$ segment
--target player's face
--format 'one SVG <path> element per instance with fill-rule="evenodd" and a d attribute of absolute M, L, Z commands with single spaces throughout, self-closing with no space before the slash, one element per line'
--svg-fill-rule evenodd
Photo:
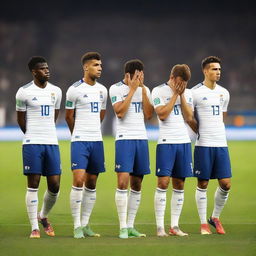
<path fill-rule="evenodd" d="M 41 82 L 45 82 L 49 80 L 50 76 L 49 68 L 47 63 L 38 63 L 32 71 L 33 74 L 35 78 Z"/>
<path fill-rule="evenodd" d="M 102 68 L 102 64 L 101 60 L 92 60 L 88 61 L 85 65 L 85 71 L 89 73 L 88 74 L 93 80 L 99 78 L 101 76 Z"/>
<path fill-rule="evenodd" d="M 219 63 L 210 63 L 204 70 L 204 74 L 207 79 L 211 81 L 216 82 L 220 80 L 221 71 L 221 67 Z"/>

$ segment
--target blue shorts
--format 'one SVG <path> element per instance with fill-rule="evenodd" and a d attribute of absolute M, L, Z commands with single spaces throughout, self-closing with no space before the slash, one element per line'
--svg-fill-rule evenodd
<path fill-rule="evenodd" d="M 229 178 L 232 176 L 231 172 L 230 157 L 229 159 L 228 147 L 208 147 L 196 146 L 194 152 L 194 176 L 195 176 L 201 179 L 218 179 Z"/>
<path fill-rule="evenodd" d="M 157 146 L 156 157 L 156 176 L 162 177 L 164 176 L 168 176 L 176 178 L 180 178 L 191 177 L 193 176 L 192 159 L 191 147 L 191 143 L 184 143 L 182 144 L 158 144 Z"/>
<path fill-rule="evenodd" d="M 91 174 L 97 174 L 105 171 L 104 149 L 102 141 L 87 141 L 89 142 L 81 141 L 76 141 L 71 143 L 71 168 L 72 170 L 79 169 L 83 169 L 87 172 Z"/>
<path fill-rule="evenodd" d="M 61 173 L 60 157 L 59 146 L 57 145 L 34 144 L 24 144 L 22 148 L 23 162 L 23 171 L 24 175 L 35 174 L 37 174 L 45 176 L 60 175 Z"/>
<path fill-rule="evenodd" d="M 142 176 L 150 173 L 149 160 L 148 140 L 117 140 L 115 143 L 115 171 L 118 172 L 127 172 L 131 174 L 132 175 L 138 176 Z"/>

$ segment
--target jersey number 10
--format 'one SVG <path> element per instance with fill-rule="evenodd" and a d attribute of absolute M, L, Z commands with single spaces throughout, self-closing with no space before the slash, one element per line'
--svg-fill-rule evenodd
<path fill-rule="evenodd" d="M 41 105 L 41 116 L 49 116 L 49 105 Z"/>

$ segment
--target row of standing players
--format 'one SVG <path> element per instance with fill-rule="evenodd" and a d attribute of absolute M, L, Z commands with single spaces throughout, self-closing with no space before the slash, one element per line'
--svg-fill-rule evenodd
<path fill-rule="evenodd" d="M 154 88 L 151 95 L 149 90 L 144 84 L 143 63 L 137 59 L 126 62 L 124 66 L 124 79 L 110 87 L 109 93 L 116 118 L 115 167 L 118 179 L 115 200 L 120 225 L 119 238 L 140 237 L 146 236 L 134 228 L 134 221 L 140 204 L 143 176 L 150 173 L 148 143 L 144 120 L 150 119 L 155 109 L 159 122 L 159 136 L 156 153 L 156 175 L 158 179 L 154 202 L 157 231 L 157 236 L 162 237 L 168 236 L 164 227 L 164 217 L 166 205 L 166 193 L 171 179 L 173 190 L 171 200 L 171 219 L 169 235 L 184 236 L 188 235 L 179 228 L 179 219 L 183 206 L 185 177 L 197 176 L 198 180 L 195 197 L 201 224 L 200 229 L 201 235 L 212 234 L 208 223 L 214 227 L 218 234 L 226 234 L 219 218 L 220 214 L 227 200 L 230 188 L 231 170 L 223 119 L 226 113 L 229 100 L 228 90 L 217 84 L 221 73 L 220 58 L 211 55 L 202 61 L 203 81 L 190 90 L 186 88 L 191 75 L 189 67 L 185 64 L 173 65 L 168 82 Z M 58 115 L 62 96 L 60 88 L 49 83 L 50 74 L 46 60 L 42 57 L 36 56 L 31 58 L 28 65 L 33 77 L 33 81 L 20 88 L 16 95 L 16 107 L 18 123 L 24 134 L 23 147 L 23 169 L 27 179 L 26 205 L 32 231 L 29 238 L 40 238 L 39 222 L 48 236 L 55 236 L 54 230 L 48 219 L 48 215 L 58 197 L 61 171 L 59 151 L 55 125 Z M 74 238 L 95 237 L 100 236 L 89 227 L 89 219 L 96 200 L 96 184 L 99 173 L 104 172 L 104 155 L 101 128 L 101 122 L 105 116 L 107 96 L 107 89 L 96 80 L 101 76 L 102 67 L 101 56 L 96 52 L 89 52 L 82 56 L 83 78 L 69 87 L 66 96 L 66 121 L 71 133 L 71 168 L 73 172 L 73 184 L 70 194 L 71 211 L 74 222 Z M 215 193 L 214 208 L 211 216 L 207 221 L 207 187 L 210 179 L 218 179 L 219 185 Z M 48 188 L 45 193 L 41 210 L 38 214 L 38 189 L 41 175 L 46 176 Z M 192 166 L 191 145 L 187 124 L 197 135 L 194 156 L 194 171 Z"/>

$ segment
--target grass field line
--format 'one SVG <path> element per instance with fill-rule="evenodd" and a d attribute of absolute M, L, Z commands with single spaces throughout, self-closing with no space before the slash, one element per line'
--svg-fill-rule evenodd
<path fill-rule="evenodd" d="M 0 226 L 30 226 L 30 224 L 28 223 L 0 223 Z M 92 226 L 115 226 L 119 224 L 117 223 L 103 223 L 105 224 L 99 223 L 91 223 Z M 256 223 L 252 223 L 254 222 L 250 223 L 223 223 L 226 225 L 256 225 Z M 139 222 L 135 224 L 138 225 L 156 225 L 155 223 L 149 222 Z M 54 225 L 69 226 L 73 226 L 73 224 L 71 223 L 53 223 Z M 195 225 L 200 224 L 197 222 L 192 222 L 188 223 L 179 223 L 182 225 Z"/>

